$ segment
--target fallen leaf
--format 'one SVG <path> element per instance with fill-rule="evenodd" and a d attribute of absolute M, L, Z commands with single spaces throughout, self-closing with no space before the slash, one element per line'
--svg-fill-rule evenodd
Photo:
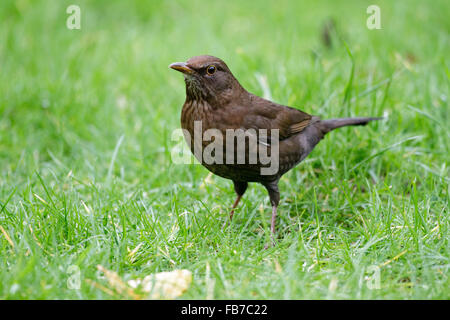
<path fill-rule="evenodd" d="M 119 295 L 124 296 L 128 296 L 132 298 L 133 299 L 140 299 L 144 298 L 140 295 L 134 292 L 134 290 L 127 285 L 116 272 L 107 269 L 100 265 L 99 266 L 98 264 L 97 269 L 104 273 L 105 277 L 108 281 L 109 284 L 111 288 L 115 290 Z"/>
<path fill-rule="evenodd" d="M 147 298 L 154 299 L 175 299 L 184 293 L 188 288 L 192 280 L 192 274 L 189 270 L 184 269 L 180 270 L 176 270 L 168 272 L 162 272 L 149 275 L 141 279 L 129 280 L 128 285 L 133 288 L 140 288 L 144 292 L 151 294 Z"/>

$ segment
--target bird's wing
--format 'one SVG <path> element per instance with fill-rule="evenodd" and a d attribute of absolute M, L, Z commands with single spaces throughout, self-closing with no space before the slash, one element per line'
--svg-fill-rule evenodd
<path fill-rule="evenodd" d="M 302 131 L 311 121 L 312 116 L 300 110 L 286 106 L 280 105 L 264 99 L 254 96 L 251 107 L 242 119 L 242 126 L 247 129 L 252 128 L 257 130 L 262 129 L 266 129 L 270 131 L 272 129 L 279 129 L 279 139 L 282 140 L 289 138 L 289 137 Z"/>

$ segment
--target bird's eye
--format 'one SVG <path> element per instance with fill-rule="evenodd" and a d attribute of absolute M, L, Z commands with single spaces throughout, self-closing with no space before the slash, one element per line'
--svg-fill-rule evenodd
<path fill-rule="evenodd" d="M 208 75 L 211 75 L 215 73 L 216 71 L 216 67 L 213 65 L 209 65 L 211 66 L 208 66 L 206 70 Z"/>

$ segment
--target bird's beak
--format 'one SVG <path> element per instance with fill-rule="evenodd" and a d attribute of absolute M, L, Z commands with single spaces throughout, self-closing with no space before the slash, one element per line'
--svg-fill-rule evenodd
<path fill-rule="evenodd" d="M 187 74 L 191 74 L 195 71 L 192 68 L 188 67 L 188 65 L 184 62 L 176 62 L 169 65 L 169 67 L 173 69 L 181 72 Z"/>

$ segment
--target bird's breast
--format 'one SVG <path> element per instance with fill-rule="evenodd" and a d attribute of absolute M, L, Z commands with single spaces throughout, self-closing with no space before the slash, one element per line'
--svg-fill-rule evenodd
<path fill-rule="evenodd" d="M 194 132 L 194 126 L 197 121 L 197 124 L 201 123 L 202 133 L 209 128 L 211 122 L 212 114 L 211 110 L 212 108 L 208 103 L 195 100 L 189 100 L 191 101 L 186 101 L 183 107 L 181 115 L 181 124 L 183 129 L 188 130 L 192 135 Z"/>

